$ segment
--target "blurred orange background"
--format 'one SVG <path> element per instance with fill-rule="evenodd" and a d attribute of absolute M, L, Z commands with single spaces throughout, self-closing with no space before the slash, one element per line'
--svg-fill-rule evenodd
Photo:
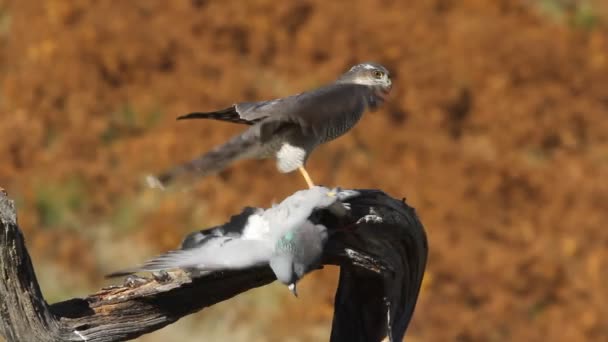
<path fill-rule="evenodd" d="M 228 1 L 197 0 L 159 1 L 0 0 L 0 184 L 18 204 L 19 219 L 45 295 L 49 303 L 84 295 L 110 283 L 102 275 L 175 247 L 185 233 L 223 222 L 246 205 L 265 207 L 306 186 L 298 173 L 279 175 L 273 162 L 242 161 L 221 174 L 196 181 L 188 191 L 163 193 L 139 188 L 143 177 L 203 153 L 244 128 L 214 121 L 176 122 L 178 114 L 222 108 L 236 101 L 268 99 L 285 96 L 330 82 L 356 62 L 379 61 L 391 70 L 394 86 L 389 102 L 378 112 L 368 113 L 351 133 L 318 149 L 306 165 L 316 183 L 353 188 L 378 188 L 415 206 L 428 232 L 430 254 L 424 285 L 408 335 L 409 341 L 608 341 L 608 85 L 608 3 L 602 0 L 484 0 Z M 251 291 L 137 340 L 142 341 L 320 341 L 329 339 L 337 270 L 330 268 L 306 277 L 297 300 L 277 284 Z"/>

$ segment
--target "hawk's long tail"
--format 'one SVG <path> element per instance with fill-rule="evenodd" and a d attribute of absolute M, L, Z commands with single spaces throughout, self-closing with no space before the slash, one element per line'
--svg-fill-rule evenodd
<path fill-rule="evenodd" d="M 147 180 L 149 186 L 162 188 L 170 185 L 179 178 L 193 178 L 206 176 L 223 170 L 233 162 L 239 159 L 250 156 L 258 146 L 258 139 L 256 135 L 249 131 L 247 131 L 242 134 L 234 137 L 224 144 L 216 147 L 207 153 L 198 158 L 173 168 L 155 177 L 150 176 Z"/>

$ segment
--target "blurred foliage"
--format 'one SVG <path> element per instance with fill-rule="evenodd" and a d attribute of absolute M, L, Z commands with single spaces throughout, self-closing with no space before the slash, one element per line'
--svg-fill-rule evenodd
<path fill-rule="evenodd" d="M 130 201 L 125 199 L 120 199 L 111 217 L 111 223 L 114 228 L 123 233 L 127 233 L 134 229 L 138 228 L 141 223 L 141 211 L 136 208 L 134 204 Z"/>
<path fill-rule="evenodd" d="M 78 229 L 81 222 L 79 218 L 82 216 L 82 212 L 86 207 L 86 192 L 82 180 L 75 178 L 71 178 L 62 183 L 42 183 L 37 186 L 35 204 L 40 220 L 41 228 L 56 227 Z"/>
<path fill-rule="evenodd" d="M 599 2 L 592 0 L 540 0 L 537 5 L 543 13 L 552 19 L 560 23 L 572 25 L 573 27 L 585 29 L 592 29 L 601 24 L 605 24 L 608 17 L 608 13 L 603 13 L 598 10 Z M 603 5 L 605 11 L 608 7 L 605 2 Z"/>
<path fill-rule="evenodd" d="M 357 61 L 376 60 L 390 68 L 395 88 L 382 110 L 364 116 L 352 133 L 318 149 L 306 166 L 319 184 L 382 189 L 416 207 L 428 231 L 431 255 L 421 296 L 408 338 L 421 341 L 564 341 L 607 341 L 607 269 L 608 173 L 608 129 L 606 92 L 608 81 L 608 3 L 604 0 L 405 1 L 385 0 L 337 1 L 311 0 L 284 2 L 257 0 L 242 2 L 189 1 L 0 1 L 0 185 L 18 200 L 19 218 L 45 290 L 53 300 L 80 294 L 103 285 L 102 275 L 177 246 L 186 232 L 221 223 L 247 205 L 264 207 L 305 186 L 299 174 L 279 175 L 273 162 L 239 162 L 226 171 L 178 190 L 154 191 L 142 187 L 143 177 L 197 156 L 242 130 L 243 126 L 207 121 L 174 121 L 179 114 L 225 107 L 237 101 L 265 99 L 292 94 L 328 82 Z M 141 340 L 199 339 L 203 332 L 212 331 L 211 340 L 315 341 L 328 339 L 337 271 L 330 268 L 306 278 L 297 301 L 279 287 L 241 296 Z"/>
<path fill-rule="evenodd" d="M 0 7 L 0 36 L 4 36 L 8 34 L 9 33 L 11 18 L 10 14 L 6 8 L 2 7 Z"/>
<path fill-rule="evenodd" d="M 144 112 L 138 112 L 130 104 L 126 104 L 120 109 L 112 114 L 106 128 L 101 134 L 100 138 L 105 145 L 113 142 L 118 139 L 134 136 L 142 134 L 147 130 L 156 125 L 163 116 L 162 111 L 155 109 Z"/>

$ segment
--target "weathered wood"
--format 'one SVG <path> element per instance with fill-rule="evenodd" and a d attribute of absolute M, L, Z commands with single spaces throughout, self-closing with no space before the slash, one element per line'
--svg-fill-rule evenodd
<path fill-rule="evenodd" d="M 7 341 L 125 341 L 159 329 L 184 316 L 225 300 L 250 289 L 265 285 L 276 279 L 268 267 L 229 272 L 215 272 L 203 277 L 192 279 L 185 273 L 179 272 L 155 279 L 133 278 L 123 284 L 104 289 L 85 298 L 75 298 L 48 306 L 40 291 L 31 261 L 18 226 L 13 202 L 0 192 L 0 265 L 2 269 L 0 284 L 0 332 Z M 351 200 L 352 215 L 348 222 L 338 220 L 328 212 L 317 213 L 312 219 L 324 224 L 332 231 L 323 262 L 342 266 L 336 301 L 336 309 L 332 331 L 331 341 L 379 341 L 387 332 L 394 341 L 401 340 L 413 312 L 425 267 L 427 254 L 426 237 L 413 209 L 379 191 L 363 190 L 361 196 Z"/>
<path fill-rule="evenodd" d="M 5 339 L 9 341 L 26 341 L 33 336 L 56 335 L 59 331 L 59 326 L 43 298 L 32 266 L 31 260 L 25 246 L 23 236 L 17 225 L 17 219 L 13 201 L 8 200 L 5 193 L 0 192 L 0 224 L 2 228 L 0 235 L 0 264 L 1 268 L 0 291 L 0 315 L 2 319 L 0 328 Z"/>

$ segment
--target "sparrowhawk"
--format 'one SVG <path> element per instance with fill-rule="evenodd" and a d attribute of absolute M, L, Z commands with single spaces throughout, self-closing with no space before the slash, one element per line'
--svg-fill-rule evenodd
<path fill-rule="evenodd" d="M 276 158 L 278 170 L 283 174 L 299 169 L 310 188 L 314 185 L 304 166 L 313 149 L 346 133 L 356 124 L 366 110 L 374 110 L 383 103 L 391 88 L 392 84 L 388 70 L 380 64 L 369 62 L 355 65 L 333 82 L 320 88 L 279 99 L 257 102 L 242 102 L 221 110 L 210 112 L 196 112 L 178 117 L 178 120 L 195 119 L 212 119 L 250 125 L 247 130 L 198 158 L 169 170 L 156 177 L 148 177 L 148 183 L 153 186 L 166 186 L 180 176 L 193 175 L 206 175 L 223 170 L 233 161 L 250 158 Z"/>

